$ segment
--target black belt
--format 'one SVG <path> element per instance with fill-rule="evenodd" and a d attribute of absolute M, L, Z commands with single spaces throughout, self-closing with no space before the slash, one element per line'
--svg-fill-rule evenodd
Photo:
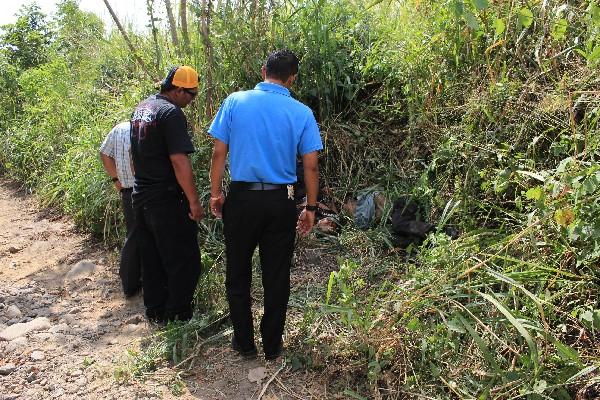
<path fill-rule="evenodd" d="M 230 182 L 230 190 L 244 190 L 259 191 L 276 190 L 287 189 L 287 184 L 275 184 L 259 182 L 251 182 L 235 181 Z"/>
<path fill-rule="evenodd" d="M 132 186 L 131 188 L 123 188 L 119 191 L 122 192 L 132 192 L 133 190 Z"/>

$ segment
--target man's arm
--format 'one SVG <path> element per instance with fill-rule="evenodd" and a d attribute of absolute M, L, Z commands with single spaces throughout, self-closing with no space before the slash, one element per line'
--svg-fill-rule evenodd
<path fill-rule="evenodd" d="M 191 163 L 187 154 L 181 153 L 170 154 L 170 159 L 173 166 L 177 181 L 183 190 L 189 203 L 190 209 L 189 217 L 197 222 L 201 221 L 204 215 L 204 212 L 199 200 L 193 176 L 193 172 Z"/>
<path fill-rule="evenodd" d="M 224 196 L 222 190 L 222 182 L 224 173 L 225 163 L 228 151 L 228 145 L 220 140 L 216 139 L 214 141 L 213 151 L 211 161 L 210 177 L 211 195 L 210 204 L 211 212 L 215 217 L 220 218 L 222 217 L 222 206 L 224 202 Z"/>
<path fill-rule="evenodd" d="M 107 173 L 111 178 L 117 190 L 120 191 L 122 188 L 120 181 L 118 179 L 116 164 L 115 159 L 101 152 L 100 153 L 100 157 L 102 161 L 104 168 Z M 117 177 L 117 180 L 113 179 Z"/>
<path fill-rule="evenodd" d="M 318 189 L 319 185 L 318 160 L 318 151 L 313 151 L 302 156 L 303 161 L 304 177 L 307 200 L 307 205 L 312 206 L 316 206 L 317 202 Z M 309 211 L 305 208 L 301 213 L 298 219 L 297 228 L 298 232 L 305 237 L 313 227 L 315 219 L 315 211 Z"/>

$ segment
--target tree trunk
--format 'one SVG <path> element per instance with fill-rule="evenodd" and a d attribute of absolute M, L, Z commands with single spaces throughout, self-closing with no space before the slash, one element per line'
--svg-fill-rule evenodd
<path fill-rule="evenodd" d="M 185 53 L 186 56 L 190 56 L 191 52 L 190 46 L 190 42 L 188 30 L 187 17 L 187 0 L 180 0 L 180 10 L 179 8 L 180 23 L 183 41 Z"/>
<path fill-rule="evenodd" d="M 161 69 L 162 58 L 158 38 L 158 30 L 155 24 L 154 14 L 153 10 L 154 2 L 156 0 L 147 0 L 147 12 L 149 16 L 152 33 L 155 49 L 155 53 L 156 57 L 155 64 L 156 71 L 160 71 Z"/>
<path fill-rule="evenodd" d="M 154 82 L 158 80 L 157 78 L 152 75 L 144 62 L 137 53 L 135 48 L 132 43 L 127 34 L 107 0 L 103 0 L 112 18 L 123 36 L 125 41 L 133 55 L 136 60 L 142 69 L 148 76 Z"/>
<path fill-rule="evenodd" d="M 213 57 L 212 44 L 210 38 L 210 22 L 212 6 L 212 0 L 202 0 L 201 11 L 201 33 L 205 50 L 206 65 L 205 74 L 206 87 L 205 104 L 205 116 L 207 119 L 211 119 L 213 115 L 213 104 L 212 100 L 213 96 L 212 69 L 213 65 Z"/>
<path fill-rule="evenodd" d="M 177 28 L 175 20 L 173 15 L 172 8 L 170 0 L 165 0 L 165 3 L 170 30 L 172 41 L 175 48 L 178 49 L 179 47 L 179 42 L 177 32 Z"/>

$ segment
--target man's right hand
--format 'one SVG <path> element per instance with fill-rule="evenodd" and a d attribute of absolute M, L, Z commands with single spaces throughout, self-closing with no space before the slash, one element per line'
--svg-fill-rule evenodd
<path fill-rule="evenodd" d="M 200 203 L 198 199 L 194 202 L 190 203 L 190 211 L 189 215 L 190 219 L 191 219 L 199 223 L 203 218 L 204 216 L 204 212 L 203 208 Z"/>
<path fill-rule="evenodd" d="M 222 209 L 225 199 L 224 195 L 221 193 L 220 195 L 216 196 L 211 196 L 210 201 L 210 208 L 211 212 L 215 217 L 219 219 L 222 218 Z"/>

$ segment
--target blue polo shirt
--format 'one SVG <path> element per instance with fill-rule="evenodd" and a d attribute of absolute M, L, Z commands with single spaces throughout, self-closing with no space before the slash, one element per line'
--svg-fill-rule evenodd
<path fill-rule="evenodd" d="M 277 84 L 261 82 L 252 90 L 236 92 L 228 96 L 221 106 L 208 131 L 210 136 L 227 144 L 229 149 L 230 174 L 232 181 L 259 182 L 278 184 L 288 184 L 296 182 L 296 157 L 322 149 L 322 142 L 316 121 L 310 108 L 291 97 L 287 88 Z"/>

